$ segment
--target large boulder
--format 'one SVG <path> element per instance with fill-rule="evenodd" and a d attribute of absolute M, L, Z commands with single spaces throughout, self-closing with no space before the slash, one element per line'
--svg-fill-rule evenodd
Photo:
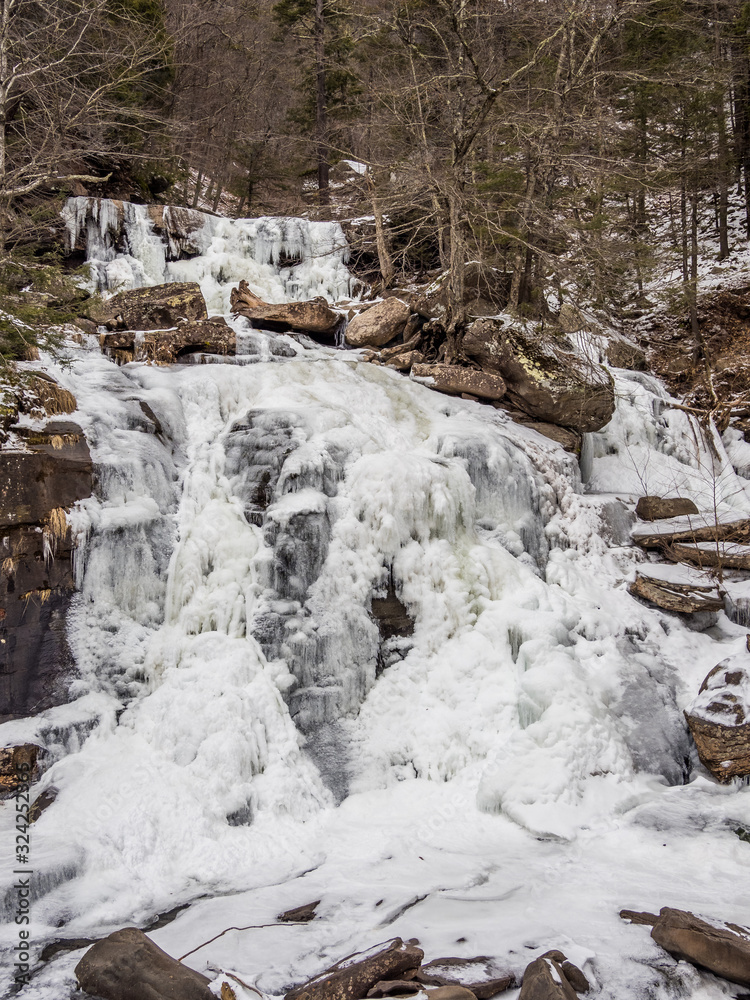
<path fill-rule="evenodd" d="M 199 352 L 223 355 L 234 355 L 236 351 L 236 334 L 222 317 L 214 317 L 209 319 L 182 323 L 170 330 L 159 330 L 136 335 L 133 331 L 115 332 L 101 335 L 100 342 L 103 349 L 119 360 L 147 360 L 162 364 L 170 364 L 189 354 Z"/>
<path fill-rule="evenodd" d="M 483 371 L 501 375 L 507 383 L 507 398 L 515 406 L 536 420 L 569 427 L 581 433 L 599 430 L 611 419 L 615 408 L 614 383 L 607 370 L 595 362 L 582 359 L 550 336 L 545 337 L 517 330 L 496 319 L 479 319 L 468 327 L 462 342 L 462 349 L 466 356 L 480 365 Z"/>
<path fill-rule="evenodd" d="M 698 509 L 692 500 L 685 498 L 662 498 L 654 496 L 642 496 L 638 501 L 636 508 L 636 515 L 643 520 L 651 521 L 699 513 Z"/>
<path fill-rule="evenodd" d="M 368 951 L 351 955 L 307 982 L 288 991 L 284 1000 L 361 1000 L 382 980 L 403 978 L 405 973 L 413 973 L 418 969 L 424 956 L 423 950 L 398 938 Z"/>
<path fill-rule="evenodd" d="M 177 326 L 179 322 L 203 320 L 208 318 L 206 304 L 197 282 L 167 283 L 166 284 L 123 291 L 106 300 L 93 300 L 87 304 L 86 315 L 89 319 L 112 330 L 161 330 Z"/>
<path fill-rule="evenodd" d="M 289 330 L 332 337 L 342 322 L 342 314 L 332 309 L 324 297 L 317 297 L 310 300 L 274 304 L 265 302 L 251 291 L 246 281 L 242 280 L 238 287 L 232 289 L 230 296 L 232 314 L 243 316 L 249 319 L 254 327 L 276 330 Z"/>
<path fill-rule="evenodd" d="M 746 987 L 750 986 L 750 929 L 739 925 L 720 922 L 711 922 L 690 912 L 666 907 L 660 910 L 659 917 L 650 934 L 655 942 L 675 957 L 706 969 L 718 976 Z"/>
<path fill-rule="evenodd" d="M 104 1000 L 191 1000 L 216 1000 L 209 988 L 210 980 L 174 959 L 153 943 L 142 931 L 135 928 L 126 928 L 111 934 L 95 944 L 84 956 L 75 968 L 76 977 L 82 990 Z"/>
<path fill-rule="evenodd" d="M 687 709 L 685 715 L 702 763 L 722 783 L 728 783 L 733 777 L 750 775 L 750 654 L 744 653 L 725 659 L 712 669 L 703 681 L 697 697 Z"/>
<path fill-rule="evenodd" d="M 409 305 L 395 297 L 389 297 L 359 313 L 349 323 L 346 329 L 346 340 L 349 345 L 355 347 L 381 347 L 403 333 L 411 312 Z"/>
<path fill-rule="evenodd" d="M 519 1000 L 576 1000 L 577 994 L 563 968 L 567 963 L 564 955 L 558 951 L 551 951 L 531 962 L 527 967 L 524 973 Z M 571 966 L 584 982 L 586 977 L 575 967 Z"/>
<path fill-rule="evenodd" d="M 506 389 L 505 381 L 497 375 L 473 369 L 444 364 L 414 364 L 411 369 L 411 374 L 415 379 L 422 380 L 432 389 L 452 395 L 470 395 L 481 399 L 498 400 L 504 396 Z"/>

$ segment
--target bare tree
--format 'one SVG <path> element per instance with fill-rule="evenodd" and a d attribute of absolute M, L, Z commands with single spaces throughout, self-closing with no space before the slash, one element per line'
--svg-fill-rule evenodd
<path fill-rule="evenodd" d="M 0 0 L 0 202 L 2 230 L 7 233 L 16 201 L 42 188 L 76 181 L 96 183 L 106 178 L 106 172 L 92 172 L 88 165 L 110 163 L 113 156 L 142 154 L 145 139 L 160 119 L 152 103 L 163 76 L 169 52 L 169 39 L 131 5 L 105 0 Z"/>

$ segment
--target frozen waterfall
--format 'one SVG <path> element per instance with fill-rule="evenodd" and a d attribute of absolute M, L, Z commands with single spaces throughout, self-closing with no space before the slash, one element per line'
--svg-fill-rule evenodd
<path fill-rule="evenodd" d="M 104 199 L 77 197 L 68 200 L 63 210 L 70 248 L 83 247 L 90 269 L 93 289 L 108 292 L 175 281 L 199 281 L 211 313 L 228 313 L 230 288 L 244 278 L 252 290 L 269 303 L 323 296 L 334 302 L 352 296 L 356 283 L 346 268 L 349 246 L 338 222 L 317 222 L 296 218 L 265 218 L 232 220 L 189 209 L 142 205 Z"/>
<path fill-rule="evenodd" d="M 227 969 L 272 996 L 343 956 L 395 935 L 418 937 L 429 956 L 495 954 L 515 970 L 554 946 L 586 970 L 599 997 L 621 1000 L 730 996 L 694 969 L 671 966 L 667 976 L 644 928 L 624 927 L 617 910 L 683 906 L 745 922 L 750 893 L 735 873 L 749 849 L 732 831 L 750 824 L 750 789 L 720 788 L 696 767 L 681 714 L 709 668 L 745 644 L 745 631 L 723 617 L 709 632 L 691 633 L 679 620 L 635 602 L 625 588 L 643 554 L 629 545 L 630 501 L 642 478 L 674 477 L 699 500 L 708 485 L 685 413 L 661 413 L 659 385 L 634 373 L 618 372 L 618 414 L 591 442 L 591 492 L 583 492 L 576 458 L 491 406 L 440 395 L 391 370 L 363 363 L 358 353 L 301 347 L 291 338 L 257 331 L 238 343 L 254 353 L 227 364 L 117 367 L 93 347 L 68 346 L 64 365 L 45 363 L 74 395 L 95 465 L 97 493 L 73 510 L 79 591 L 67 626 L 76 669 L 70 704 L 0 727 L 5 742 L 38 741 L 50 752 L 39 788 L 56 796 L 32 828 L 34 942 L 92 937 L 191 904 L 152 938 L 177 957 L 229 927 L 239 927 L 186 960 L 199 971 Z M 228 220 L 154 218 L 145 207 L 74 198 L 65 209 L 72 246 L 84 237 L 97 284 L 108 289 L 168 280 L 199 280 L 214 311 L 224 311 L 231 283 L 244 276 L 265 299 L 350 292 L 340 227 L 301 220 Z M 20 1000 L 59 1000 L 72 994 L 79 949 L 42 964 Z M 413 627 L 385 640 L 372 601 L 397 596 Z M 308 925 L 275 925 L 276 913 L 320 898 L 319 917 Z M 0 876 L 6 919 L 12 918 L 12 866 L 6 857 Z M 727 471 L 723 502 L 737 504 L 746 483 Z M 0 811 L 5 853 L 11 850 L 10 810 Z M 15 941 L 11 922 L 0 929 L 3 949 Z"/>

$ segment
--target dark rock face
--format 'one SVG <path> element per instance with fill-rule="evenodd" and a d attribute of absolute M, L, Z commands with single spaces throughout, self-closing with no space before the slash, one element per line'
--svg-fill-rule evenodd
<path fill-rule="evenodd" d="M 382 980 L 395 979 L 418 969 L 424 956 L 423 950 L 398 938 L 367 952 L 357 953 L 343 960 L 306 983 L 287 992 L 285 1000 L 362 1000 L 374 986 Z"/>
<path fill-rule="evenodd" d="M 636 508 L 636 513 L 639 518 L 650 521 L 667 518 L 699 513 L 698 509 L 692 500 L 680 498 L 672 498 L 664 499 L 653 496 L 644 496 L 639 499 Z"/>
<path fill-rule="evenodd" d="M 210 980 L 172 958 L 159 948 L 141 931 L 135 928 L 125 928 L 96 943 L 76 966 L 75 973 L 80 987 L 87 993 L 105 1000 L 208 1000 L 215 1000 L 208 987 Z"/>
<path fill-rule="evenodd" d="M 702 683 L 698 696 L 686 711 L 685 715 L 702 763 L 722 783 L 728 783 L 735 777 L 744 777 L 750 773 L 750 655 L 741 654 L 723 661 L 711 670 Z"/>
<path fill-rule="evenodd" d="M 718 976 L 746 987 L 750 986 L 750 929 L 737 925 L 718 922 L 715 926 L 690 912 L 666 907 L 661 909 L 658 919 L 650 933 L 654 941 L 675 957 L 707 969 Z"/>
<path fill-rule="evenodd" d="M 599 430 L 610 420 L 615 408 L 614 384 L 608 372 L 593 361 L 585 362 L 551 337 L 540 339 L 507 327 L 498 320 L 480 319 L 468 327 L 462 343 L 463 353 L 480 365 L 483 371 L 500 374 L 507 383 L 507 398 L 515 406 L 536 420 L 569 427 L 581 433 Z"/>
<path fill-rule="evenodd" d="M 185 282 L 160 285 L 123 291 L 104 302 L 100 301 L 93 302 L 87 307 L 86 314 L 89 319 L 112 330 L 163 330 L 177 326 L 180 322 L 206 320 L 208 316 L 206 304 L 197 282 Z"/>
<path fill-rule="evenodd" d="M 24 450 L 0 451 L 0 531 L 3 552 L 2 571 L 0 575 L 0 625 L 3 640 L 0 656 L 0 721 L 32 714 L 65 700 L 64 678 L 72 663 L 65 636 L 65 615 L 74 587 L 72 568 L 73 543 L 65 514 L 74 502 L 92 494 L 92 466 L 89 451 L 80 427 L 68 421 L 50 421 L 43 431 L 27 436 Z"/>
<path fill-rule="evenodd" d="M 215 317 L 210 319 L 182 322 L 174 329 L 148 332 L 137 337 L 133 331 L 114 332 L 100 336 L 101 347 L 108 353 L 113 353 L 116 359 L 125 361 L 136 360 L 147 360 L 162 364 L 175 363 L 187 354 L 201 352 L 223 355 L 234 355 L 236 351 L 236 335 L 223 318 Z"/>
<path fill-rule="evenodd" d="M 419 379 L 430 379 L 429 388 L 452 395 L 461 395 L 465 394 L 484 399 L 497 400 L 505 396 L 506 386 L 504 380 L 495 374 L 457 366 L 442 364 L 414 364 L 411 370 L 412 376 Z"/>

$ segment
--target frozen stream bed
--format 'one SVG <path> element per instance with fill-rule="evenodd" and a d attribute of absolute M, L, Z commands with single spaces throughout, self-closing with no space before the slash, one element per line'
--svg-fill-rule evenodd
<path fill-rule="evenodd" d="M 632 599 L 625 588 L 646 554 L 628 544 L 633 496 L 671 481 L 701 506 L 709 492 L 726 512 L 747 509 L 747 485 L 725 461 L 700 452 L 686 414 L 663 409 L 664 391 L 653 378 L 618 371 L 618 411 L 610 425 L 587 442 L 588 493 L 573 455 L 491 407 L 443 396 L 392 371 L 362 363 L 355 352 L 302 348 L 286 337 L 289 357 L 261 351 L 252 363 L 118 368 L 95 350 L 69 347 L 69 365 L 48 367 L 75 396 L 95 465 L 98 492 L 74 511 L 79 592 L 68 625 L 77 671 L 71 704 L 0 727 L 3 742 L 36 741 L 49 748 L 49 765 L 37 790 L 55 789 L 57 797 L 32 828 L 34 946 L 63 938 L 95 938 L 190 904 L 151 937 L 177 958 L 231 926 L 271 924 L 284 909 L 321 899 L 314 922 L 231 931 L 186 959 L 195 970 L 227 970 L 274 996 L 346 955 L 397 935 L 418 938 L 427 958 L 487 955 L 518 971 L 549 948 L 561 948 L 606 998 L 725 997 L 740 990 L 667 957 L 642 927 L 626 925 L 617 912 L 674 906 L 745 924 L 750 921 L 749 846 L 735 831 L 750 828 L 750 787 L 718 785 L 698 763 L 681 714 L 714 664 L 745 649 L 746 631 L 722 616 L 704 633 Z M 78 951 L 53 957 L 18 995 L 25 1000 L 62 1000 L 73 995 Z M 414 625 L 412 634 L 382 642 L 370 602 L 391 592 L 399 597 Z M 11 851 L 12 810 L 2 807 L 2 851 Z M 5 920 L 12 919 L 12 876 L 4 876 Z M 0 943 L 10 955 L 16 928 L 3 924 Z M 13 977 L 8 962 L 0 988 L 8 995 Z"/>

